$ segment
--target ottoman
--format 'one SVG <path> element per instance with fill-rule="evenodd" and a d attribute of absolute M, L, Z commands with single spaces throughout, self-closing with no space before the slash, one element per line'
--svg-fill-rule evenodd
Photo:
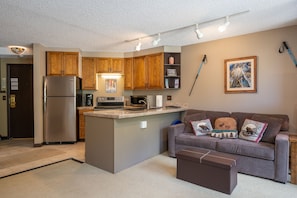
<path fill-rule="evenodd" d="M 202 149 L 187 149 L 179 151 L 176 155 L 177 159 L 177 178 L 199 185 L 228 194 L 231 194 L 233 190 L 237 184 L 237 177 L 236 160 L 233 156 L 218 152 Z"/>

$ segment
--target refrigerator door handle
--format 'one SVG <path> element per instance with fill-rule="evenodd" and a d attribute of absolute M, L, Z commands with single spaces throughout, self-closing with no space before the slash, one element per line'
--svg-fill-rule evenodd
<path fill-rule="evenodd" d="M 47 95 L 47 88 L 46 79 L 44 82 L 43 98 L 43 103 L 44 109 L 43 107 L 44 111 L 45 113 L 46 111 L 46 107 L 47 97 L 46 99 Z"/>

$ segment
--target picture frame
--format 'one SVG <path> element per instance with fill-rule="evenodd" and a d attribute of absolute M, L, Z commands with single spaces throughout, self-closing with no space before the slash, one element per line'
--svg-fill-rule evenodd
<path fill-rule="evenodd" d="M 167 69 L 167 76 L 177 76 L 177 72 L 176 69 Z"/>
<path fill-rule="evenodd" d="M 224 85 L 225 93 L 256 93 L 257 91 L 257 56 L 248 56 L 250 57 L 245 57 L 229 59 L 225 59 L 224 62 Z"/>
<path fill-rule="evenodd" d="M 117 91 L 117 80 L 115 79 L 106 79 L 105 82 L 105 92 L 108 93 L 116 93 Z"/>

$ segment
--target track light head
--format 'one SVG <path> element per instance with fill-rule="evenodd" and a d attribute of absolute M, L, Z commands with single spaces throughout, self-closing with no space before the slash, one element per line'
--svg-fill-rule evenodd
<path fill-rule="evenodd" d="M 158 35 L 157 39 L 154 39 L 152 43 L 153 46 L 157 46 L 159 43 L 161 39 L 160 37 L 160 33 L 158 33 Z"/>
<path fill-rule="evenodd" d="M 197 34 L 197 38 L 200 39 L 204 36 L 202 32 L 199 30 L 198 25 L 199 24 L 196 24 L 196 28 L 195 33 Z"/>
<path fill-rule="evenodd" d="M 139 41 L 135 48 L 136 51 L 140 51 L 141 50 L 141 46 L 142 44 L 139 38 Z"/>
<path fill-rule="evenodd" d="M 218 30 L 220 31 L 218 32 L 224 32 L 229 25 L 230 25 L 229 16 L 226 16 L 225 19 L 225 23 L 223 25 L 219 26 Z"/>

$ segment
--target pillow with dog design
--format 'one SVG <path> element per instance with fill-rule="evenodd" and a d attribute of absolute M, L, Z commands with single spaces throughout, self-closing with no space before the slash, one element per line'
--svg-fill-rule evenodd
<path fill-rule="evenodd" d="M 241 130 L 239 134 L 239 138 L 242 139 L 255 142 L 258 143 L 261 139 L 268 125 L 269 124 L 265 123 L 248 119 L 245 119 L 245 120 L 242 126 Z"/>

